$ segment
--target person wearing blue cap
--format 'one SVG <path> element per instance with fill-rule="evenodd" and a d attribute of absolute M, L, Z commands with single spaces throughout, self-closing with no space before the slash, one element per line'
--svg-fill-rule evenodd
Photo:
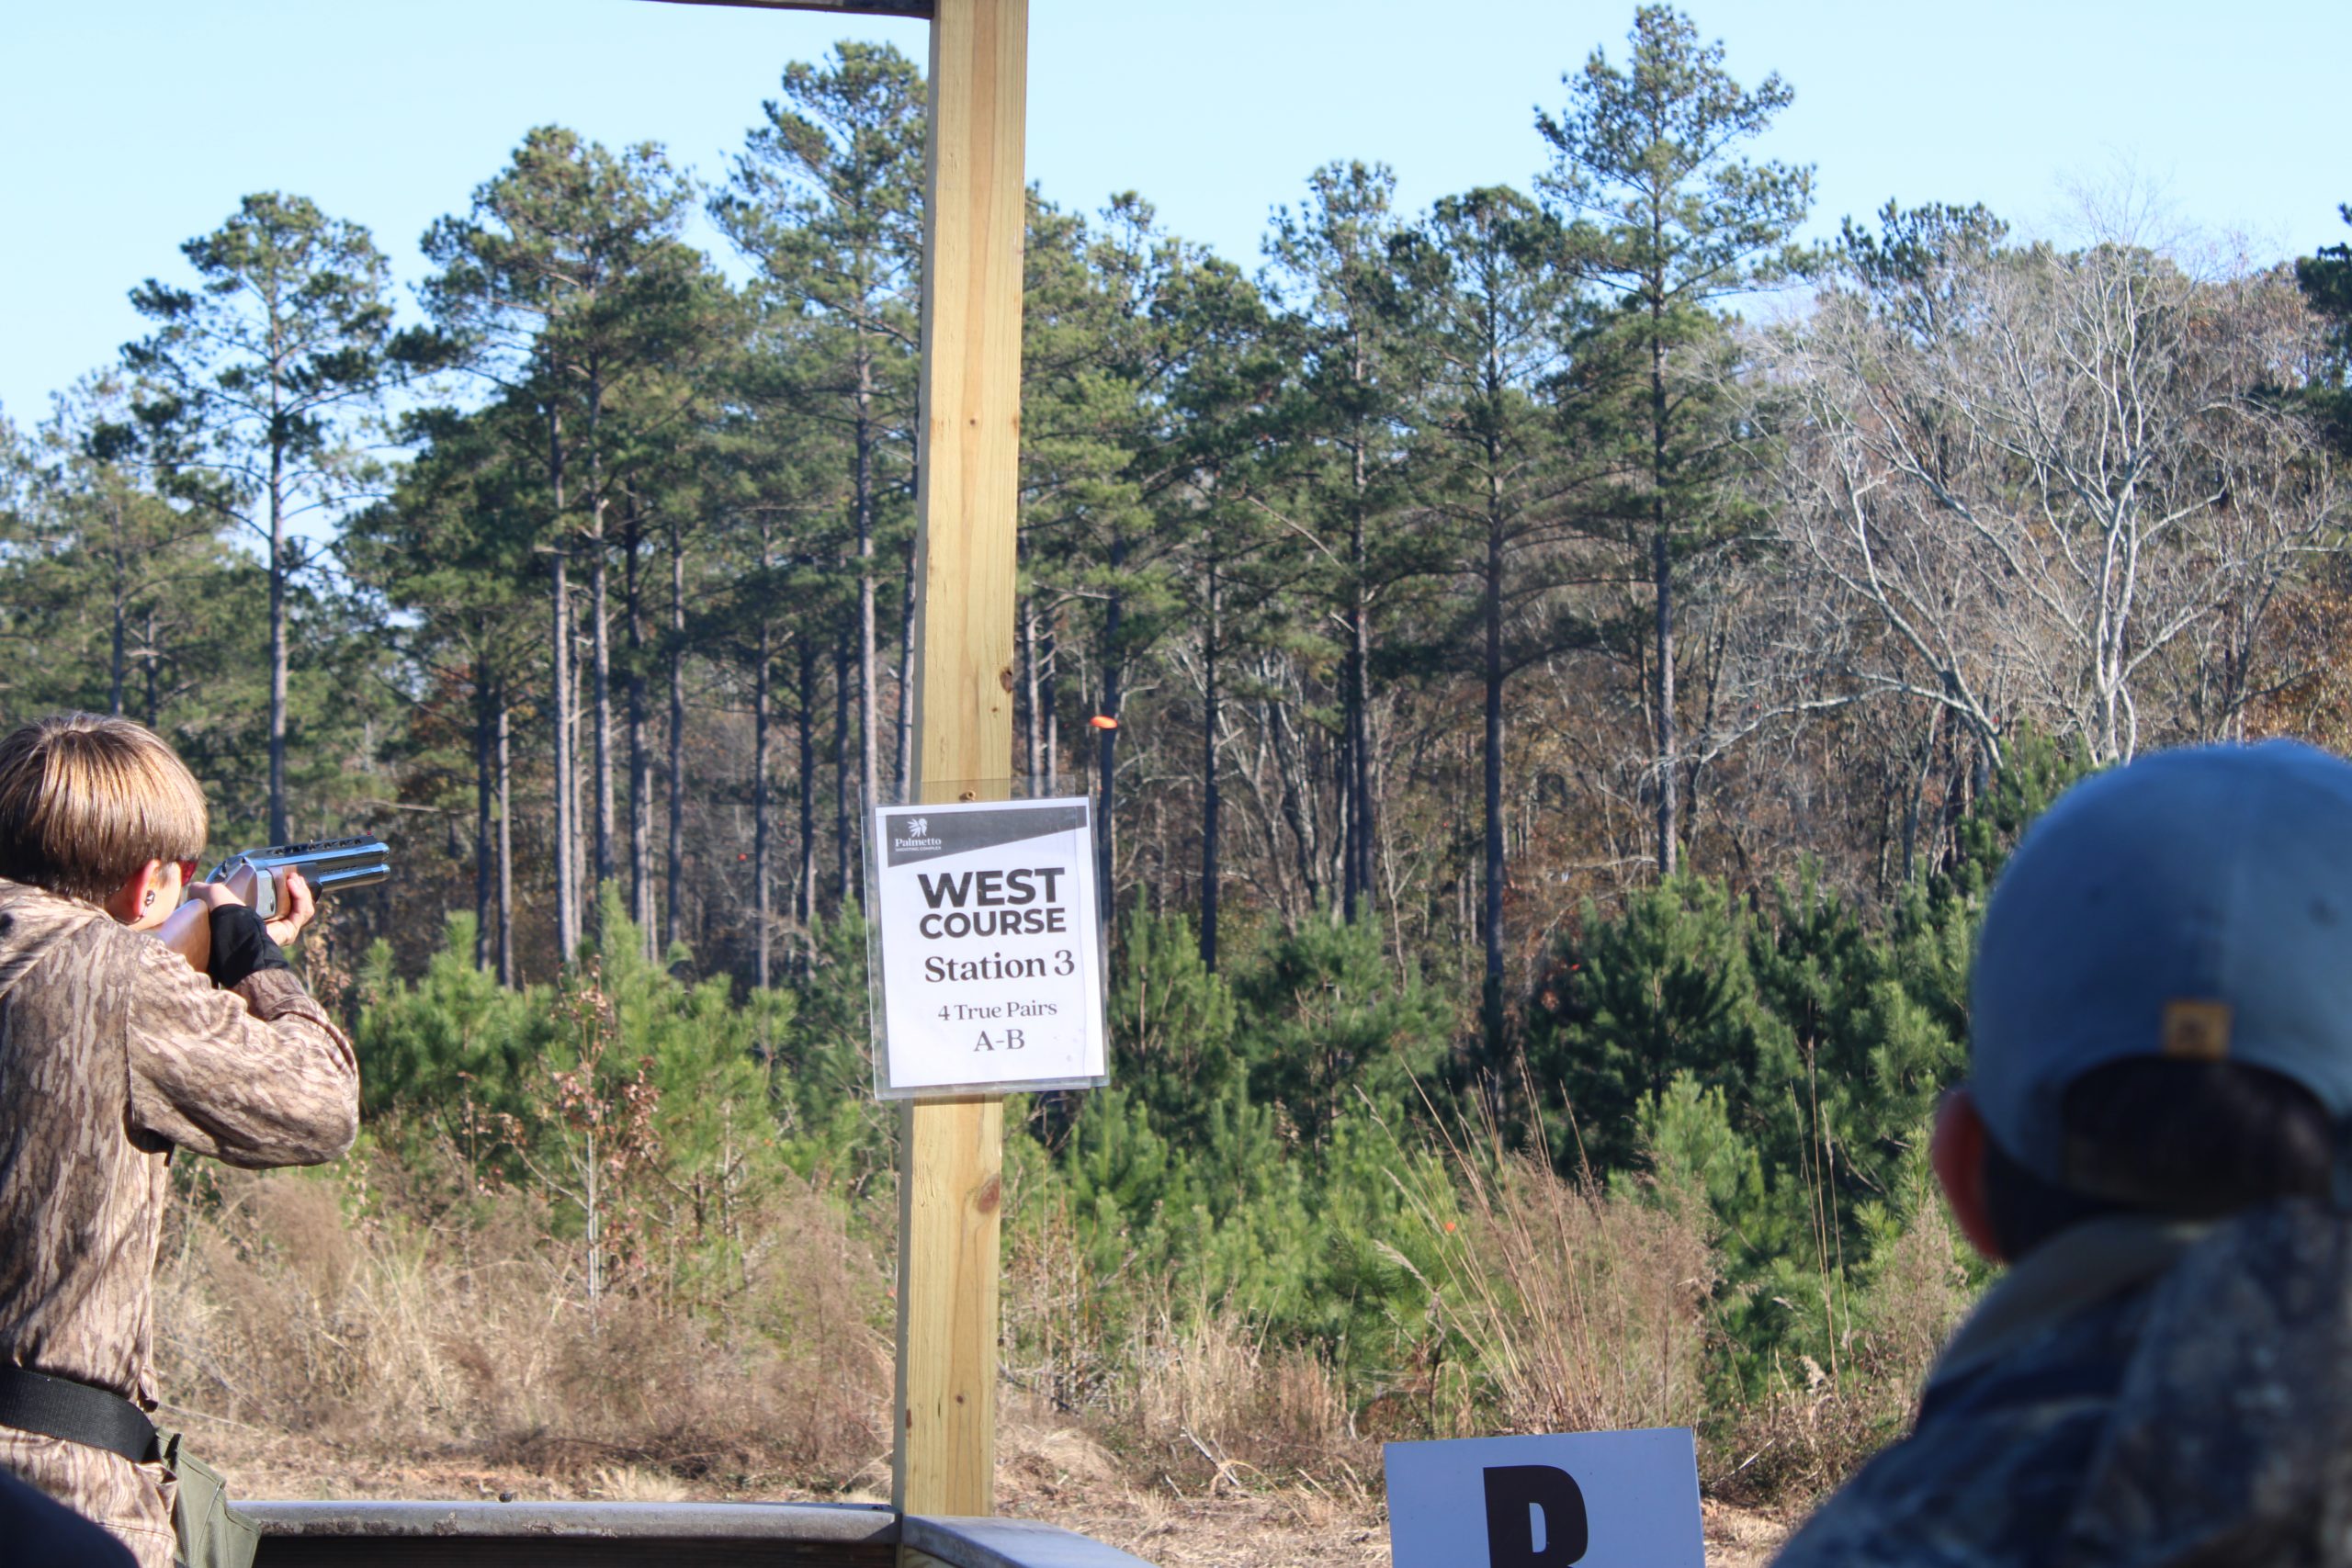
<path fill-rule="evenodd" d="M 1933 1164 L 1959 1228 L 1980 1252 L 2010 1267 L 1956 1334 L 1929 1375 L 1913 1432 L 1877 1456 L 1812 1517 L 1775 1561 L 1782 1568 L 1879 1564 L 2352 1564 L 2352 765 L 2306 745 L 2273 742 L 2156 752 L 2076 785 L 2028 831 L 1988 900 L 1971 973 L 1970 1080 L 1946 1096 L 1934 1134 Z"/>

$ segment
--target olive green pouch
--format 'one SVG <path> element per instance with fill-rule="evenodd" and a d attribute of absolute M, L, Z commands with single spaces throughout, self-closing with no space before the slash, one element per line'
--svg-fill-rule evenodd
<path fill-rule="evenodd" d="M 232 1507 L 226 1487 L 219 1474 L 185 1450 L 183 1433 L 158 1432 L 158 1442 L 163 1463 L 178 1482 L 174 1523 L 177 1538 L 179 1568 L 251 1568 L 258 1548 L 259 1531 L 254 1520 Z"/>

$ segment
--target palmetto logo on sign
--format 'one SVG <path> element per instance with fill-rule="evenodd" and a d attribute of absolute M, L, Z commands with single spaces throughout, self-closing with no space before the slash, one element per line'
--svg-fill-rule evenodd
<path fill-rule="evenodd" d="M 936 852 L 944 848 L 943 840 L 930 834 L 930 823 L 927 817 L 899 818 L 893 824 L 898 830 L 891 838 L 891 850 L 899 852 Z"/>

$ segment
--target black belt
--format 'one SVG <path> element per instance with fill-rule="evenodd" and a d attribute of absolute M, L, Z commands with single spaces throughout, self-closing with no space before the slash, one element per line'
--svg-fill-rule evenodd
<path fill-rule="evenodd" d="M 149 1416 L 130 1401 L 95 1386 L 0 1362 L 0 1426 L 70 1441 L 116 1453 L 136 1464 L 157 1457 L 157 1431 Z"/>

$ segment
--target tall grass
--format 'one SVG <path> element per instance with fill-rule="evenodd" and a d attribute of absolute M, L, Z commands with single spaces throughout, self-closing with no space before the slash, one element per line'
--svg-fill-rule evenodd
<path fill-rule="evenodd" d="M 179 1411 L 254 1433 L 304 1435 L 363 1455 L 519 1465 L 565 1478 L 621 1462 L 734 1485 L 782 1479 L 829 1489 L 855 1483 L 887 1453 L 889 1364 L 886 1288 L 876 1262 L 846 1236 L 839 1212 L 806 1188 L 776 1194 L 749 1227 L 757 1237 L 723 1313 L 689 1312 L 651 1293 L 586 1295 L 574 1248 L 550 1240 L 545 1214 L 528 1193 L 494 1191 L 432 1213 L 368 1190 L 360 1175 L 221 1172 L 183 1206 L 159 1278 L 157 1359 L 167 1397 Z"/>
<path fill-rule="evenodd" d="M 738 1220 L 726 1269 L 697 1275 L 696 1289 L 588 1290 L 577 1241 L 534 1191 L 482 1184 L 454 1147 L 428 1143 L 325 1172 L 186 1176 L 159 1281 L 157 1357 L 173 1417 L 196 1417 L 233 1477 L 243 1444 L 387 1465 L 456 1463 L 518 1468 L 599 1495 L 877 1492 L 888 1481 L 892 1290 L 883 1210 L 797 1178 L 769 1185 Z M 1872 1272 L 1857 1286 L 1835 1373 L 1808 1357 L 1772 1368 L 1757 1393 L 1726 1397 L 1719 1239 L 1702 1195 L 1659 1181 L 1610 1185 L 1559 1178 L 1546 1163 L 1487 1144 L 1398 1179 L 1434 1245 L 1390 1259 L 1419 1280 L 1422 1321 L 1396 1325 L 1396 1357 L 1370 1366 L 1341 1345 L 1283 1337 L 1233 1300 L 1172 1299 L 1160 1280 L 1091 1273 L 1050 1182 L 1015 1179 L 1004 1292 L 1005 1483 L 1045 1496 L 1125 1488 L 1199 1495 L 1287 1486 L 1360 1507 L 1376 1494 L 1381 1438 L 1694 1426 L 1709 1485 L 1756 1500 L 1798 1501 L 1834 1483 L 1903 1423 L 1924 1370 L 1968 1296 L 1933 1204 L 1875 1249 Z"/>
<path fill-rule="evenodd" d="M 1446 1277 L 1434 1297 L 1464 1353 L 1460 1376 L 1448 1381 L 1440 1416 L 1449 1435 L 1496 1432 L 1545 1433 L 1700 1424 L 1715 1262 L 1704 1225 L 1686 1210 L 1591 1181 L 1563 1179 L 1540 1156 L 1498 1152 L 1493 1158 L 1458 1160 L 1461 1218 L 1447 1234 Z"/>

